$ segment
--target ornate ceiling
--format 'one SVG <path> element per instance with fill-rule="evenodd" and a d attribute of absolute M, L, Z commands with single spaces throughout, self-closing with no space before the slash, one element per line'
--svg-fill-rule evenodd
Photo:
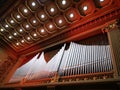
<path fill-rule="evenodd" d="M 1 16 L 0 27 L 0 38 L 1 38 L 13 49 L 17 52 L 20 52 L 29 48 L 35 45 L 43 42 L 50 39 L 50 38 L 54 38 L 54 37 L 63 33 L 71 29 L 71 28 L 78 27 L 75 25 L 79 24 L 83 24 L 88 21 L 94 19 L 99 15 L 106 13 L 106 9 L 109 7 L 114 6 L 112 5 L 114 1 L 114 0 L 21 0 L 22 1 L 18 0 L 6 11 L 6 13 Z M 117 1 L 119 1 L 120 0 L 115 0 Z"/>

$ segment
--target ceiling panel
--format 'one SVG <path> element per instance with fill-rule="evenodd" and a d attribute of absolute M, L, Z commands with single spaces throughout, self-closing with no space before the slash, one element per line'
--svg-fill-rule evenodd
<path fill-rule="evenodd" d="M 2 16 L 0 22 L 0 34 L 3 40 L 12 48 L 17 52 L 24 50 L 31 47 L 31 46 L 35 45 L 44 40 L 49 39 L 54 36 L 61 34 L 61 33 L 66 31 L 70 28 L 74 26 L 81 21 L 82 24 L 86 18 L 92 16 L 95 12 L 99 12 L 99 10 L 101 10 L 105 8 L 113 2 L 113 0 L 21 0 L 23 1 L 15 2 L 14 3 L 14 8 L 9 7 L 9 14 L 7 11 L 6 14 L 0 15 Z M 0 6 L 6 2 L 4 1 L 10 1 L 8 0 L 1 0 L 0 2 Z"/>

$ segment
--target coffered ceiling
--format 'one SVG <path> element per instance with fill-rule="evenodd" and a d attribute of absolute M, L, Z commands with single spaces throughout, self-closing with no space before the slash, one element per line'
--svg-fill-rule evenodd
<path fill-rule="evenodd" d="M 103 13 L 105 13 L 103 10 L 113 3 L 113 0 L 17 0 L 5 0 L 6 1 L 10 4 L 9 8 L 5 9 L 1 9 L 4 10 L 4 13 L 0 13 L 1 14 L 0 27 L 0 38 L 6 43 L 14 50 L 17 52 L 19 52 L 27 49 L 35 45 L 61 34 L 69 30 L 74 27 L 76 27 L 77 24 L 83 24 L 88 21 L 91 20 L 93 14 L 94 14 L 94 18 Z M 0 6 L 6 7 L 6 4 L 0 4 Z M 5 3 L 4 0 L 1 0 L 4 2 L 2 3 Z"/>

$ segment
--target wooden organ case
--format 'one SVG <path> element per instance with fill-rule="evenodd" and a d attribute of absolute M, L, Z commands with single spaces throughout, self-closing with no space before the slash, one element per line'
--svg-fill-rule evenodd
<path fill-rule="evenodd" d="M 83 12 L 81 9 L 79 10 L 80 14 L 87 18 L 85 20 L 85 18 L 81 21 L 76 21 L 75 25 L 69 29 L 56 36 L 45 41 L 45 43 L 41 43 L 42 47 L 42 49 L 36 50 L 36 51 L 32 53 L 31 49 L 27 51 L 31 52 L 26 56 L 22 55 L 26 52 L 20 52 L 21 56 L 13 67 L 13 68 L 8 76 L 8 78 L 6 78 L 5 83 L 0 87 L 4 88 L 6 87 L 10 89 L 15 88 L 16 88 L 16 90 L 22 89 L 24 90 L 32 88 L 41 89 L 59 90 L 60 89 L 74 89 L 79 90 L 80 88 L 84 90 L 93 89 L 105 90 L 106 88 L 101 88 L 102 86 L 107 88 L 107 89 L 111 90 L 116 89 L 114 90 L 120 89 L 120 54 L 120 19 L 119 21 L 120 15 L 120 2 L 119 0 L 113 1 L 115 0 L 105 0 L 105 3 L 101 4 L 96 2 L 98 1 L 96 0 L 92 0 L 95 2 L 97 8 L 94 12 L 90 11 Z M 23 64 L 25 58 L 33 54 L 34 54 L 34 57 L 27 62 Z M 106 12 L 102 14 L 99 14 L 105 11 L 106 9 Z M 76 2 L 80 0 L 72 0 Z M 93 18 L 91 18 L 92 16 L 93 14 Z"/>

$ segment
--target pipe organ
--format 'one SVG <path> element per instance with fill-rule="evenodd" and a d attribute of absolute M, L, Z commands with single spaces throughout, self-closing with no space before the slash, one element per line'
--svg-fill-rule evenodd
<path fill-rule="evenodd" d="M 55 55 L 54 55 L 47 63 L 45 59 L 45 55 L 44 51 L 40 53 L 39 53 L 28 62 L 17 69 L 11 78 L 8 83 L 17 83 L 22 82 L 22 83 L 34 81 L 39 81 L 43 83 L 58 82 L 62 82 L 74 80 L 89 80 L 105 79 L 114 77 L 113 74 L 114 72 L 112 59 L 110 46 L 108 42 L 106 34 L 104 35 L 98 35 L 96 36 L 90 40 L 89 39 L 83 40 L 79 42 L 71 42 L 63 45 Z"/>

